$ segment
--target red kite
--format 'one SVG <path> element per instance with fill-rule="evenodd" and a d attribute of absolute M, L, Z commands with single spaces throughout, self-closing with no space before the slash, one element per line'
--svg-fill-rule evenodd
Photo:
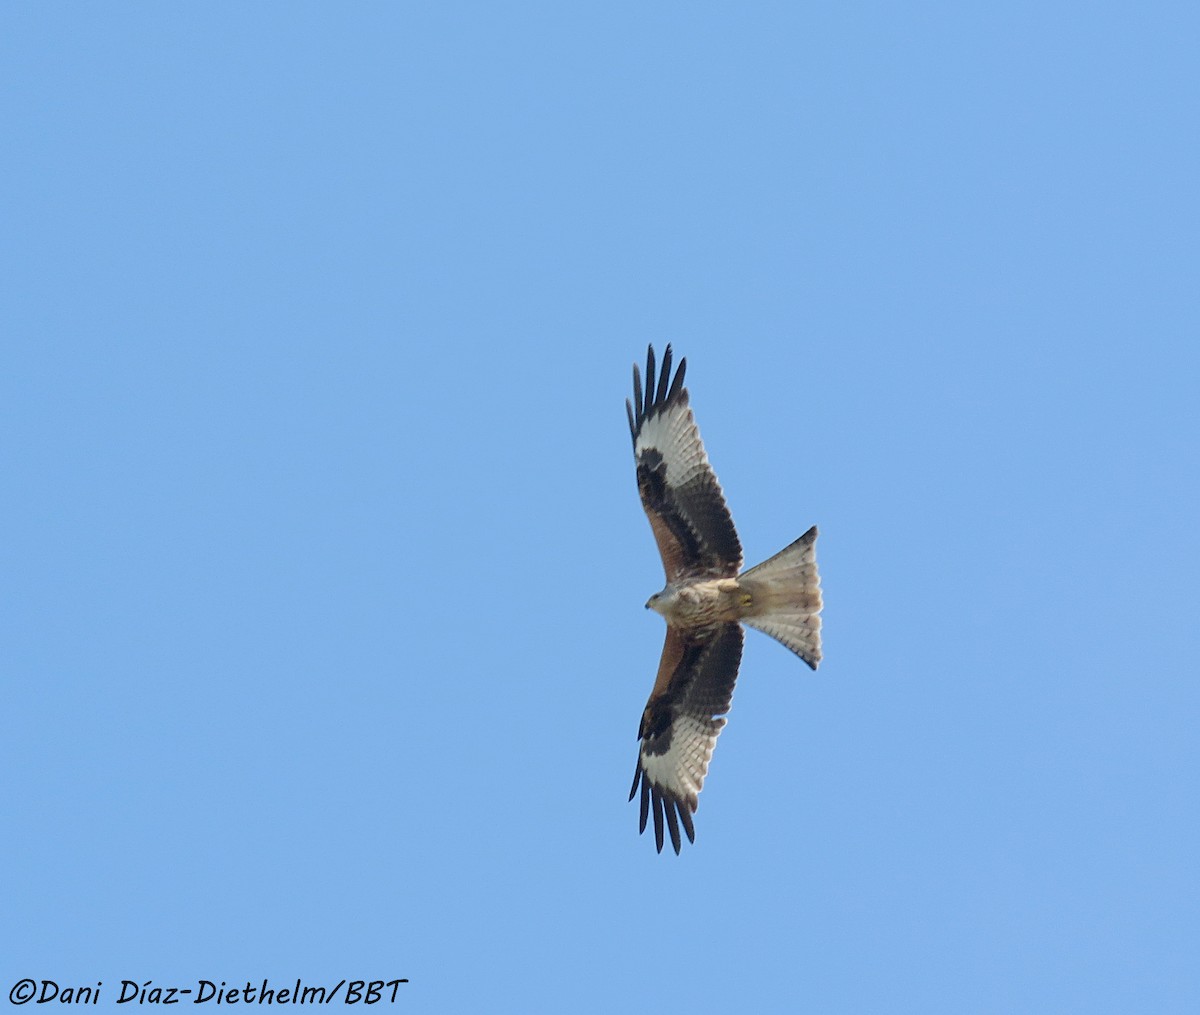
<path fill-rule="evenodd" d="M 639 493 L 663 561 L 667 585 L 645 604 L 666 619 L 667 634 L 656 680 L 640 721 L 638 761 L 629 800 L 640 787 L 640 831 L 644 833 L 652 807 L 657 851 L 663 851 L 665 821 L 675 853 L 681 849 L 680 825 L 692 843 L 695 839 L 693 818 L 716 740 L 727 719 L 742 652 L 742 622 L 777 639 L 815 670 L 821 658 L 820 635 L 822 601 L 815 555 L 816 526 L 765 562 L 741 574 L 742 549 L 719 483 L 709 463 L 683 386 L 686 358 L 671 380 L 672 349 L 668 344 L 656 384 L 654 348 L 648 350 L 644 392 L 638 366 L 633 367 L 634 399 L 626 402 L 636 464 Z"/>

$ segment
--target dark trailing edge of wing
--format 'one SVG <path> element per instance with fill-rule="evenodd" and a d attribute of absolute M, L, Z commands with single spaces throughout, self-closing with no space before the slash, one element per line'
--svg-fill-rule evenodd
<path fill-rule="evenodd" d="M 681 359 L 673 380 L 670 381 L 673 349 L 668 343 L 663 355 L 662 369 L 656 381 L 656 366 L 653 346 L 648 347 L 645 385 L 643 390 L 641 374 L 636 363 L 633 367 L 634 401 L 626 400 L 627 411 L 632 439 L 635 445 L 644 421 L 667 405 L 686 397 L 683 386 L 687 362 L 686 357 Z"/>

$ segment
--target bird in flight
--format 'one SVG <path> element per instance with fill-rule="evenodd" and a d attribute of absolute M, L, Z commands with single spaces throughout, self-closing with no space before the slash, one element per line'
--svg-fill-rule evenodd
<path fill-rule="evenodd" d="M 626 401 L 639 493 L 663 561 L 667 585 L 645 604 L 667 620 L 666 637 L 656 679 L 640 722 L 638 760 L 629 800 L 640 789 L 640 832 L 644 832 L 652 810 L 657 851 L 664 846 L 664 822 L 676 855 L 681 849 L 681 826 L 689 841 L 695 842 L 693 817 L 717 737 L 726 722 L 742 653 L 744 623 L 777 639 L 815 670 L 821 658 L 820 634 L 822 601 L 815 555 L 816 526 L 767 561 L 742 573 L 742 548 L 719 483 L 705 453 L 684 383 L 686 358 L 671 379 L 672 349 L 667 345 L 658 377 L 653 347 L 648 348 L 644 389 L 637 363 L 633 368 L 634 399 Z"/>

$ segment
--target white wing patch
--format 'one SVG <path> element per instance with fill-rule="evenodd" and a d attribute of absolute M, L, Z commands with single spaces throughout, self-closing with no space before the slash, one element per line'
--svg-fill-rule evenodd
<path fill-rule="evenodd" d="M 716 481 L 704 448 L 692 411 L 685 397 L 669 404 L 645 419 L 635 442 L 635 456 L 652 447 L 663 456 L 666 472 L 666 481 L 672 487 L 678 488 L 705 474 L 712 476 L 712 483 Z"/>
<path fill-rule="evenodd" d="M 725 719 L 702 720 L 692 716 L 680 716 L 673 722 L 671 743 L 667 751 L 660 755 L 652 755 L 642 750 L 641 761 L 644 777 L 654 786 L 685 803 L 694 813 L 698 804 L 698 795 L 702 788 L 718 735 L 725 724 Z"/>

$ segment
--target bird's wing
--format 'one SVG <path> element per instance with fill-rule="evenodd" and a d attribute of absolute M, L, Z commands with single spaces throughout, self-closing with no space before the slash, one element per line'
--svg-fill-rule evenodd
<path fill-rule="evenodd" d="M 671 376 L 671 345 L 667 345 L 657 383 L 653 347 L 648 350 L 644 391 L 638 366 L 634 364 L 634 400 L 626 402 L 637 470 L 638 489 L 661 555 L 668 582 L 687 574 L 736 575 L 742 563 L 742 549 L 719 483 L 709 463 L 689 403 L 689 395 L 683 383 L 687 359 L 682 359 L 673 380 Z"/>
<path fill-rule="evenodd" d="M 691 842 L 695 840 L 693 817 L 717 737 L 726 722 L 742 653 L 743 633 L 739 623 L 725 623 L 694 632 L 683 632 L 669 626 L 657 679 L 641 720 L 639 756 L 629 799 L 633 799 L 640 785 L 640 831 L 644 833 L 649 813 L 653 809 L 656 846 L 660 853 L 664 843 L 664 819 L 676 854 L 681 848 L 680 824 Z"/>

